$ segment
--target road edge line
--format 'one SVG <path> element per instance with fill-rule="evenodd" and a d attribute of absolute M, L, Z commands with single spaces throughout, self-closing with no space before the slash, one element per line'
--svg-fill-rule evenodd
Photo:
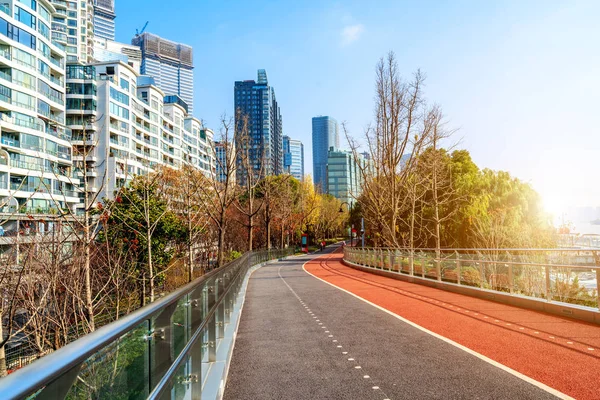
<path fill-rule="evenodd" d="M 425 328 L 387 309 L 361 297 L 347 290 L 337 286 L 317 276 L 306 270 L 305 265 L 326 255 L 315 258 L 304 263 L 302 267 L 305 273 L 339 290 L 347 293 L 380 310 L 385 312 L 407 324 L 449 344 L 458 348 L 516 377 L 541 389 L 561 399 L 570 400 L 575 400 L 574 398 L 555 389 L 545 384 L 525 375 L 490 358 L 452 340 Z"/>

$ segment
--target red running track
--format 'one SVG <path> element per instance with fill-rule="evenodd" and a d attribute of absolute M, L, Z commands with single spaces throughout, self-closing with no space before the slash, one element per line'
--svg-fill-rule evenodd
<path fill-rule="evenodd" d="M 531 378 L 577 399 L 600 399 L 600 327 L 595 325 L 453 293 L 421 285 L 401 281 L 356 270 L 341 264 L 342 255 L 338 253 L 318 258 L 306 264 L 305 269 L 310 273 L 334 285 L 357 295 L 427 329 L 454 341 Z"/>

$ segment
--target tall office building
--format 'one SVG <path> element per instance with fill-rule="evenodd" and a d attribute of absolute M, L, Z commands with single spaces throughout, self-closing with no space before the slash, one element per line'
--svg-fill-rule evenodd
<path fill-rule="evenodd" d="M 302 141 L 292 139 L 288 136 L 283 136 L 284 167 L 284 172 L 289 174 L 301 181 L 303 181 L 304 175 L 304 147 Z"/>
<path fill-rule="evenodd" d="M 94 36 L 113 41 L 115 40 L 115 20 L 116 16 L 115 11 L 115 0 L 94 0 L 94 9 L 93 13 L 94 29 Z"/>
<path fill-rule="evenodd" d="M 330 147 L 339 148 L 339 130 L 337 120 L 328 116 L 319 116 L 312 118 L 312 137 L 313 159 L 313 165 L 314 183 L 316 188 L 323 193 L 327 193 L 327 166 L 328 152 Z"/>
<path fill-rule="evenodd" d="M 339 200 L 352 205 L 356 202 L 356 198 L 362 193 L 362 180 L 361 167 L 366 167 L 368 160 L 361 154 L 358 155 L 358 160 L 356 160 L 352 152 L 339 150 L 331 147 L 328 153 L 326 171 L 326 177 L 328 190 L 327 193 L 332 195 Z"/>
<path fill-rule="evenodd" d="M 132 40 L 132 44 L 140 47 L 142 53 L 141 74 L 152 76 L 155 80 L 157 86 L 167 95 L 177 95 L 184 100 L 188 108 L 186 111 L 193 116 L 193 49 L 189 46 L 164 39 L 156 35 L 146 32 L 135 36 Z"/>
<path fill-rule="evenodd" d="M 67 53 L 66 63 L 89 63 L 93 61 L 94 37 L 94 6 L 92 0 L 69 1 L 59 0 L 53 0 L 51 1 L 57 12 L 52 18 L 52 40 Z M 36 4 L 32 0 L 31 4 Z"/>
<path fill-rule="evenodd" d="M 19 230 L 24 224 L 39 232 L 46 226 L 36 215 L 58 214 L 61 210 L 68 209 L 74 210 L 80 195 L 74 190 L 79 184 L 73 169 L 71 131 L 65 128 L 65 51 L 52 41 L 50 33 L 52 21 L 64 17 L 46 0 L 24 2 L 15 0 L 2 5 L 0 16 L 0 212 L 4 214 L 1 222 L 5 231 Z"/>
<path fill-rule="evenodd" d="M 258 80 L 235 81 L 234 89 L 235 123 L 238 131 L 244 122 L 244 118 L 248 118 L 249 150 L 252 165 L 256 173 L 263 176 L 283 174 L 283 145 L 281 112 L 276 99 L 274 88 L 269 86 L 266 71 L 261 69 L 258 73 Z M 239 174 L 238 181 L 243 183 L 243 174 Z M 236 143 L 237 147 L 241 148 L 246 144 Z"/>

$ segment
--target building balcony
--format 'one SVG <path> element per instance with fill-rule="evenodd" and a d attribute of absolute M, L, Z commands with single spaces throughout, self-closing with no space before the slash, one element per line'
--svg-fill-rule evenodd
<path fill-rule="evenodd" d="M 84 161 L 84 158 L 86 162 L 97 162 L 98 160 L 98 158 L 94 151 L 91 153 L 85 156 L 83 155 L 75 155 L 72 157 L 73 161 Z"/>
<path fill-rule="evenodd" d="M 71 143 L 74 145 L 80 145 L 93 146 L 96 144 L 96 140 L 97 138 L 95 134 L 86 134 L 85 137 L 82 135 L 77 135 L 72 136 Z"/>
<path fill-rule="evenodd" d="M 98 172 L 96 168 L 86 168 L 85 173 L 85 175 L 83 170 L 78 170 L 77 173 L 78 177 L 83 178 L 84 176 L 88 178 L 91 177 L 96 178 L 94 177 L 98 177 Z"/>
<path fill-rule="evenodd" d="M 39 122 L 32 122 L 29 120 L 19 118 L 11 117 L 7 115 L 2 113 L 0 116 L 0 126 L 2 126 L 3 130 L 8 131 L 20 132 L 22 130 L 18 128 L 27 128 L 35 130 L 40 132 L 44 132 L 44 125 L 42 121 L 38 119 Z"/>
<path fill-rule="evenodd" d="M 72 132 L 70 129 L 60 126 L 52 125 L 48 125 L 46 130 L 46 134 L 47 133 L 55 137 L 63 140 L 70 141 L 72 140 Z"/>
<path fill-rule="evenodd" d="M 60 8 L 67 8 L 67 2 L 64 0 L 53 0 L 52 3 L 55 7 Z"/>

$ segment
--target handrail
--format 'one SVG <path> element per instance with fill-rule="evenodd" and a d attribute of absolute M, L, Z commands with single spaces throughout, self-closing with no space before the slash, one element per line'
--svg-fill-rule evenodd
<path fill-rule="evenodd" d="M 160 381 L 158 383 L 154 390 L 150 394 L 149 399 L 159 399 L 165 390 L 167 384 L 173 375 L 178 370 L 190 351 L 192 347 L 196 342 L 202 333 L 204 328 L 213 317 L 216 311 L 216 305 L 221 303 L 231 289 L 230 285 L 225 292 L 221 294 L 219 298 L 215 303 L 215 305 L 204 319 L 184 348 Z M 236 275 L 236 277 L 242 273 L 241 268 Z"/>
<path fill-rule="evenodd" d="M 557 260 L 553 260 L 557 255 L 555 251 L 546 249 L 540 254 L 540 250 L 522 249 L 531 251 L 517 254 L 504 251 L 495 257 L 479 249 L 474 253 L 460 253 L 460 249 L 454 249 L 449 253 L 436 254 L 435 250 L 410 249 L 362 248 L 345 246 L 344 251 L 344 260 L 362 267 L 429 280 L 436 280 L 441 283 L 473 287 L 527 297 L 542 298 L 549 302 L 555 301 L 600 309 L 600 252 L 596 250 L 583 250 L 569 251 L 557 250 L 564 256 Z M 586 286 L 582 286 L 581 280 L 586 280 Z M 571 288 L 576 294 L 571 296 Z M 460 255 L 473 256 L 463 258 Z"/>
<path fill-rule="evenodd" d="M 423 251 L 434 252 L 438 250 L 442 252 L 468 251 L 479 252 L 495 252 L 499 251 L 504 252 L 539 252 L 543 251 L 548 252 L 567 252 L 600 251 L 600 248 L 442 248 L 438 249 L 434 248 L 421 248 L 399 247 L 398 248 L 392 247 L 368 247 L 368 249 L 389 250 Z M 348 247 L 360 249 L 360 246 L 348 246 Z"/>
<path fill-rule="evenodd" d="M 289 255 L 291 251 L 288 250 L 249 252 L 221 268 L 216 269 L 154 302 L 119 319 L 79 339 L 15 372 L 0 380 L 0 391 L 3 399 L 19 399 L 24 398 L 42 390 L 42 397 L 49 391 L 53 398 L 63 398 L 68 392 L 75 381 L 82 365 L 99 351 L 110 348 L 116 341 L 149 321 L 155 322 L 166 310 L 171 312 L 167 319 L 171 318 L 177 303 L 204 285 L 210 285 L 214 280 L 219 295 L 206 313 L 202 313 L 202 320 L 183 350 L 176 356 L 173 364 L 164 375 L 158 376 L 159 382 L 148 388 L 149 392 L 164 390 L 163 385 L 172 378 L 171 373 L 177 370 L 175 364 L 180 365 L 188 353 L 191 346 L 214 316 L 218 307 L 222 307 L 222 300 L 227 296 L 236 280 L 256 261 L 260 262 Z M 227 279 L 229 286 L 219 290 L 219 279 Z M 149 342 L 156 332 L 151 328 L 146 338 Z M 61 389 L 56 392 L 58 385 Z"/>

